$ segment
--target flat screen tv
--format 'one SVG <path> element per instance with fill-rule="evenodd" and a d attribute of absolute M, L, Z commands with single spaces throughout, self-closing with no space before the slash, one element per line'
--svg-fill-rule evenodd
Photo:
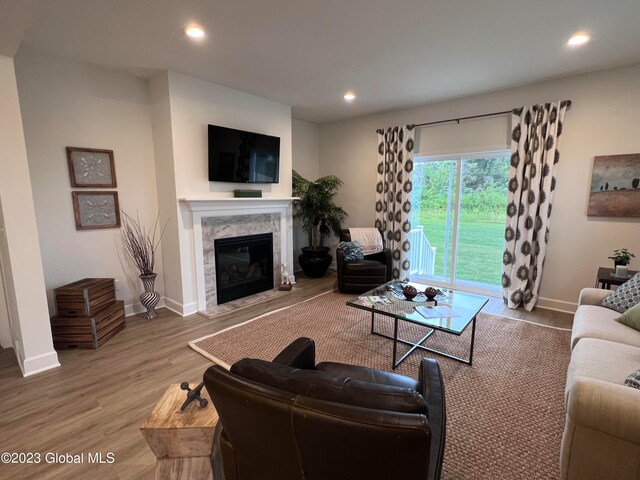
<path fill-rule="evenodd" d="M 208 163 L 209 181 L 244 183 L 279 183 L 279 162 L 280 138 L 272 136 L 212 125 L 208 125 Z"/>

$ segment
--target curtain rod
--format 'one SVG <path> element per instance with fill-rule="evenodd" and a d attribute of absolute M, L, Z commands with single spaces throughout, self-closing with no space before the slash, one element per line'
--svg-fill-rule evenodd
<path fill-rule="evenodd" d="M 509 114 L 514 110 L 508 110 L 506 111 L 502 111 L 484 114 L 463 117 L 437 121 L 427 122 L 413 125 L 416 127 L 433 125 L 451 122 L 456 122 L 458 123 L 463 120 L 467 120 L 488 117 Z M 567 100 L 567 107 L 571 107 L 571 100 Z"/>

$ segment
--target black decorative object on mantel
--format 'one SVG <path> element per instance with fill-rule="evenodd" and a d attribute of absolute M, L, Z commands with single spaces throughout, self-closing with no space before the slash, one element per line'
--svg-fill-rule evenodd
<path fill-rule="evenodd" d="M 198 401 L 200 407 L 204 408 L 208 405 L 208 401 L 206 398 L 202 398 L 201 395 L 202 388 L 204 387 L 204 382 L 201 382 L 195 389 L 191 389 L 188 382 L 181 382 L 180 388 L 187 391 L 187 398 L 180 408 L 181 411 L 184 411 L 187 406 L 193 401 Z"/>

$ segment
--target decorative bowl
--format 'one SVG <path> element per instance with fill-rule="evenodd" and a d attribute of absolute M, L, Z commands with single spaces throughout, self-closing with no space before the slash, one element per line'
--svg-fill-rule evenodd
<path fill-rule="evenodd" d="M 412 300 L 418 293 L 415 287 L 411 286 L 412 285 L 408 285 L 404 287 L 402 291 L 404 295 L 407 300 Z"/>
<path fill-rule="evenodd" d="M 437 295 L 439 293 L 438 290 L 432 287 L 427 287 L 424 292 L 425 295 L 429 301 L 432 301 Z"/>

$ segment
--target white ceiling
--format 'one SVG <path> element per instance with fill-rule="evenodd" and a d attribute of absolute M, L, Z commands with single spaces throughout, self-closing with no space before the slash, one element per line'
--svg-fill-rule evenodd
<path fill-rule="evenodd" d="M 0 53 L 12 56 L 21 41 L 31 48 L 143 76 L 170 69 L 291 105 L 294 117 L 319 123 L 339 120 L 385 110 L 423 104 L 540 81 L 550 78 L 640 62 L 640 0 L 181 0 L 0 0 Z M 209 36 L 197 44 L 182 35 L 182 26 L 192 21 L 202 24 Z M 591 44 L 573 49 L 564 45 L 570 34 L 583 30 L 594 36 Z M 341 99 L 346 90 L 354 90 L 358 99 L 351 105 Z"/>

